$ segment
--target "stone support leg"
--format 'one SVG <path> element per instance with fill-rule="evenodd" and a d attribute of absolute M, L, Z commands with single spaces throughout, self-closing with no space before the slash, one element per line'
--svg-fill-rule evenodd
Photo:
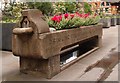
<path fill-rule="evenodd" d="M 60 57 L 61 56 L 58 55 L 54 56 L 48 59 L 38 59 L 28 58 L 20 57 L 20 72 L 27 74 L 33 74 L 47 78 L 51 78 L 60 72 Z"/>

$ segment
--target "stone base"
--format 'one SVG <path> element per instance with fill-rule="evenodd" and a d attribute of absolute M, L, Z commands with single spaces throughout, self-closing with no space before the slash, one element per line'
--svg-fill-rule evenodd
<path fill-rule="evenodd" d="M 83 54 L 77 58 L 70 62 L 62 66 L 60 66 L 60 55 L 58 55 L 51 57 L 47 59 L 42 59 L 30 58 L 20 57 L 20 72 L 27 74 L 31 74 L 37 76 L 39 76 L 50 79 L 51 78 L 57 74 L 61 72 L 60 71 L 64 70 L 65 69 L 82 58 L 87 55 L 98 49 L 100 47 L 101 47 L 102 38 L 100 37 L 95 37 L 94 42 L 92 42 L 96 44 L 95 45 L 94 49 L 92 49 L 84 54 Z M 87 43 L 90 44 L 92 43 Z M 91 41 L 93 41 L 92 39 Z"/>
<path fill-rule="evenodd" d="M 53 57 L 52 57 L 48 59 L 38 59 L 28 58 L 20 57 L 20 72 L 27 74 L 33 74 L 41 76 L 49 79 L 52 78 L 52 77 L 60 72 L 60 56 L 58 55 Z"/>

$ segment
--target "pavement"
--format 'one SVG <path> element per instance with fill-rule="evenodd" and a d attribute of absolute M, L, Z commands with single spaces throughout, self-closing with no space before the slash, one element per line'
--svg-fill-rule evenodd
<path fill-rule="evenodd" d="M 90 70 L 91 71 L 85 72 L 85 71 L 90 65 L 94 64 L 99 61 L 105 57 L 109 54 L 111 50 L 115 50 L 114 49 L 118 51 L 118 28 L 120 28 L 120 26 L 116 26 L 112 27 L 103 29 L 103 30 L 102 47 L 94 52 L 88 55 L 77 62 L 61 72 L 55 76 L 51 79 L 41 78 L 43 77 L 33 75 L 25 74 L 19 72 L 19 57 L 14 56 L 12 53 L 13 52 L 4 51 L 0 51 L 2 55 L 2 81 L 98 81 L 99 78 L 103 75 L 104 69 L 104 68 L 99 67 L 95 67 Z M 106 77 L 104 80 L 105 81 L 118 81 L 118 64 L 116 64 L 111 70 L 111 71 Z"/>

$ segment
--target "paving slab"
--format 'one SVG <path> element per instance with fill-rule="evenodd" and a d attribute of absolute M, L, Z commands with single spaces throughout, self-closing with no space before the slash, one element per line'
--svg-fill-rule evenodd
<path fill-rule="evenodd" d="M 117 65 L 113 68 L 112 72 L 105 81 L 116 81 L 117 80 L 118 82 L 118 65 Z"/>
<path fill-rule="evenodd" d="M 86 73 L 82 76 L 76 79 L 76 81 L 97 81 L 102 73 L 104 72 L 104 69 L 100 68 L 95 68 L 93 69 L 87 73 Z"/>

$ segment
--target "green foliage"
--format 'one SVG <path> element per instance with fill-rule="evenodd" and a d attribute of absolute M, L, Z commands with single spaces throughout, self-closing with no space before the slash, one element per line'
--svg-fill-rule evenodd
<path fill-rule="evenodd" d="M 84 11 L 85 13 L 89 13 L 92 14 L 91 7 L 91 5 L 85 2 L 84 5 Z"/>
<path fill-rule="evenodd" d="M 77 9 L 76 4 L 75 2 L 58 2 L 54 4 L 54 13 L 57 14 L 55 13 L 60 14 L 68 13 L 72 13 L 76 12 Z"/>
<path fill-rule="evenodd" d="M 23 3 L 19 2 L 21 3 L 12 3 L 5 5 L 5 9 L 1 12 L 3 12 L 3 16 L 2 21 L 5 22 L 17 22 L 21 16 L 21 11 L 25 9 L 37 9 L 41 10 L 43 14 L 47 16 L 51 16 L 55 14 L 58 15 L 68 13 L 76 13 L 74 12 L 85 13 L 83 12 L 88 13 L 92 14 L 90 13 L 92 13 L 90 4 L 86 3 L 84 3 L 84 5 L 80 3 L 72 2 L 58 2 L 54 3 L 48 2 L 29 2 Z M 77 20 L 81 18 L 74 17 L 76 18 L 74 18 L 71 20 L 69 20 L 69 21 L 63 18 L 61 22 L 59 23 L 59 27 L 63 28 L 64 27 L 68 28 L 71 27 L 75 27 L 81 25 L 85 25 L 83 21 L 82 22 L 80 21 L 85 19 Z M 54 26 L 55 26 L 57 25 L 52 22 L 49 22 L 49 25 Z M 73 25 L 74 21 L 78 21 L 77 22 Z M 82 24 L 79 24 L 80 23 Z"/>
<path fill-rule="evenodd" d="M 67 2 L 65 3 L 66 13 L 70 12 L 68 13 L 74 13 L 76 10 L 76 3 L 72 2 Z"/>
<path fill-rule="evenodd" d="M 3 15 L 2 20 L 4 22 L 17 22 L 19 19 L 21 15 L 21 12 L 22 10 L 27 8 L 27 5 L 24 3 L 12 3 L 5 5 L 5 7 L 3 11 L 2 10 Z"/>
<path fill-rule="evenodd" d="M 53 6 L 51 2 L 28 2 L 27 5 L 28 3 L 28 8 L 33 9 L 40 9 L 38 10 L 42 11 L 43 14 L 49 16 L 47 15 L 52 15 L 53 13 L 53 9 L 54 11 Z"/>
<path fill-rule="evenodd" d="M 83 24 L 86 26 L 90 25 L 94 25 L 98 23 L 99 23 L 100 17 L 101 16 L 95 16 L 92 15 L 88 18 L 87 18 L 86 22 Z"/>
<path fill-rule="evenodd" d="M 1 12 L 3 13 L 2 16 L 3 14 L 2 22 L 17 22 L 21 16 L 21 11 L 25 9 L 30 9 L 28 8 L 32 9 L 36 8 L 42 11 L 43 13 L 43 14 L 47 15 L 51 15 L 52 14 L 54 9 L 53 8 L 52 3 L 46 2 L 41 3 L 43 2 L 40 3 L 40 2 L 33 3 L 35 2 L 21 3 L 22 2 L 14 3 L 16 2 L 5 5 L 5 7 L 3 11 Z"/>
<path fill-rule="evenodd" d="M 116 18 L 120 18 L 120 15 L 117 15 Z"/>
<path fill-rule="evenodd" d="M 94 25 L 98 23 L 99 23 L 100 17 L 101 16 L 95 15 L 90 15 L 87 17 L 80 17 L 77 15 L 75 13 L 73 18 L 70 17 L 70 13 L 68 18 L 63 17 L 65 16 L 63 14 L 62 17 L 61 21 L 58 21 L 58 22 L 51 19 L 54 17 L 48 17 L 47 20 L 49 26 L 55 28 L 57 30 L 65 29 L 78 28 L 81 26 L 85 26 Z M 57 20 L 57 18 L 55 19 Z M 58 17 L 59 19 L 59 16 Z"/>

